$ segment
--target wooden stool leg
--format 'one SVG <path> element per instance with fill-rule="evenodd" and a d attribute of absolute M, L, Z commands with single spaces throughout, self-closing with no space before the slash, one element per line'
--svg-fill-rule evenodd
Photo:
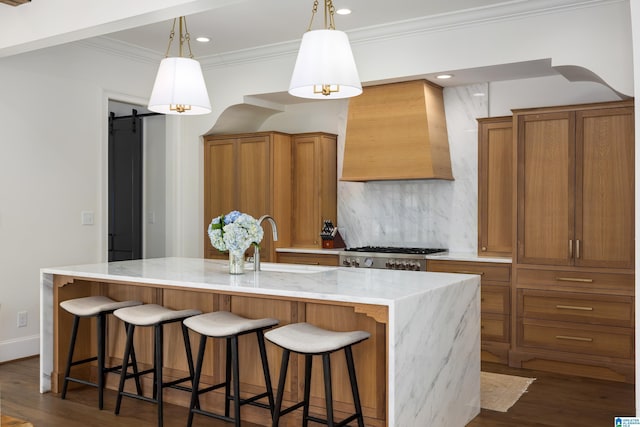
<path fill-rule="evenodd" d="M 233 398 L 234 404 L 234 410 L 235 426 L 240 427 L 240 418 L 241 420 L 240 411 L 240 386 L 239 365 L 238 342 L 238 336 L 234 335 L 231 339 L 231 357 L 233 373 L 233 378 L 234 394 Z"/>
<path fill-rule="evenodd" d="M 347 364 L 350 381 L 352 390 L 353 398 L 355 409 L 357 415 L 358 427 L 364 427 L 364 423 L 362 409 L 360 401 L 354 362 L 352 352 L 351 346 L 347 346 L 345 349 L 345 353 Z"/>
<path fill-rule="evenodd" d="M 98 372 L 97 385 L 99 397 L 99 409 L 103 410 L 103 404 L 105 372 L 105 352 L 106 330 L 106 313 L 103 312 L 98 315 L 96 320 L 97 326 L 97 356 Z"/>
<path fill-rule="evenodd" d="M 272 427 L 278 427 L 279 423 L 280 414 L 282 403 L 285 384 L 290 353 L 290 351 L 286 349 L 283 349 L 283 354 L 282 359 L 276 398 L 273 416 L 272 421 Z"/>
<path fill-rule="evenodd" d="M 271 380 L 264 338 L 264 332 L 261 330 L 256 331 L 259 349 L 261 358 L 266 389 L 269 406 L 271 415 L 273 416 L 274 399 Z"/>
<path fill-rule="evenodd" d="M 133 344 L 133 340 L 135 325 L 131 324 L 126 324 L 127 333 L 127 337 L 125 347 L 123 359 L 123 369 L 122 369 L 119 383 L 117 401 L 116 399 L 115 414 L 118 415 L 119 413 L 122 400 L 122 394 L 127 374 L 127 368 L 129 365 L 129 360 L 131 355 Z"/>
<path fill-rule="evenodd" d="M 327 414 L 327 427 L 334 427 L 333 408 L 332 388 L 331 377 L 330 354 L 326 353 L 322 355 L 323 361 L 323 366 L 325 389 L 326 410 Z"/>
<path fill-rule="evenodd" d="M 307 427 L 309 419 L 308 418 L 309 414 L 310 394 L 311 377 L 312 369 L 313 356 L 308 353 L 305 357 L 305 363 L 304 386 L 304 393 L 303 400 L 304 404 L 303 409 L 303 427 Z"/>
<path fill-rule="evenodd" d="M 206 346 L 207 336 L 201 335 L 193 381 L 192 392 L 189 415 L 188 418 L 187 427 L 191 427 L 193 422 L 193 418 L 194 414 L 193 409 L 200 407 L 199 402 L 199 384 L 202 370 L 203 362 Z"/>
<path fill-rule="evenodd" d="M 155 371 L 154 369 L 156 379 L 155 384 L 155 398 L 157 401 L 157 411 L 158 421 L 157 423 L 158 427 L 163 427 L 163 377 L 162 373 L 163 371 L 163 326 L 161 323 L 154 326 L 155 333 L 154 348 L 155 358 L 154 356 Z"/>
<path fill-rule="evenodd" d="M 79 322 L 79 317 L 74 315 L 71 335 L 68 354 L 67 361 L 63 383 L 63 387 L 61 397 L 63 399 L 65 399 L 68 385 L 68 378 L 70 375 L 71 366 L 73 361 L 73 356 L 77 334 Z"/>

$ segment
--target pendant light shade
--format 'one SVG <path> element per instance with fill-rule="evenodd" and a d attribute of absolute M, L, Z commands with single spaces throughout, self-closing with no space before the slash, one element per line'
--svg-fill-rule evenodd
<path fill-rule="evenodd" d="M 303 36 L 291 80 L 289 90 L 290 94 L 298 97 L 314 99 L 332 99 L 352 97 L 362 93 L 362 88 L 349 42 L 348 37 L 344 32 L 332 29 L 320 29 L 306 32 Z"/>
<path fill-rule="evenodd" d="M 312 99 L 333 99 L 353 97 L 362 94 L 362 88 L 348 38 L 345 32 L 335 30 L 334 17 L 334 8 L 332 0 L 324 0 L 324 28 L 319 30 L 312 30 L 313 20 L 318 11 L 319 1 L 314 0 L 311 19 L 307 31 L 303 35 L 289 88 L 289 93 L 294 96 Z"/>
<path fill-rule="evenodd" d="M 190 115 L 207 114 L 211 112 L 211 107 L 201 68 L 200 63 L 193 58 L 190 45 L 190 36 L 186 26 L 186 18 L 179 17 L 179 57 L 168 57 L 175 34 L 176 19 L 174 19 L 166 54 L 159 67 L 148 105 L 149 110 L 164 114 L 175 114 Z M 183 57 L 183 45 L 186 41 L 189 51 L 189 57 Z"/>
<path fill-rule="evenodd" d="M 164 114 L 181 114 L 188 115 L 207 114 L 211 112 L 211 105 L 199 62 L 191 58 L 177 57 L 169 57 L 162 60 L 160 64 L 149 102 L 148 110 Z"/>

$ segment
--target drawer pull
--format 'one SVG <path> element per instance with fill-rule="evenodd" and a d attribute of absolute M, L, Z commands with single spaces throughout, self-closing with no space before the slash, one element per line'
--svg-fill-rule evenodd
<path fill-rule="evenodd" d="M 564 277 L 556 277 L 556 281 L 578 282 L 585 283 L 592 283 L 593 281 L 593 279 L 578 278 Z"/>
<path fill-rule="evenodd" d="M 592 307 L 584 306 L 579 306 L 561 305 L 556 305 L 556 308 L 559 309 L 576 310 L 589 311 L 593 311 L 593 309 Z"/>
<path fill-rule="evenodd" d="M 568 340 L 586 342 L 591 342 L 594 340 L 591 338 L 580 337 L 570 336 L 558 335 L 554 337 L 557 339 L 564 340 Z"/>
<path fill-rule="evenodd" d="M 484 276 L 484 272 L 478 272 L 462 270 L 460 271 L 454 271 L 454 273 L 459 274 L 472 274 Z"/>

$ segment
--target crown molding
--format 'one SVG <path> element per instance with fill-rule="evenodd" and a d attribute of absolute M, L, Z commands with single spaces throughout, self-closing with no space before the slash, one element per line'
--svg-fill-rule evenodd
<path fill-rule="evenodd" d="M 522 17 L 550 14 L 617 3 L 629 3 L 630 0 L 514 0 L 500 4 L 443 14 L 428 16 L 347 31 L 352 46 L 388 39 L 403 38 L 433 32 L 439 32 L 490 23 L 524 18 Z M 198 57 L 202 67 L 206 70 L 235 64 L 255 62 L 285 56 L 296 56 L 300 40 L 292 40 L 286 42 Z M 76 42 L 88 47 L 101 50 L 110 54 L 122 56 L 130 60 L 156 64 L 163 57 L 160 53 L 103 36 Z"/>

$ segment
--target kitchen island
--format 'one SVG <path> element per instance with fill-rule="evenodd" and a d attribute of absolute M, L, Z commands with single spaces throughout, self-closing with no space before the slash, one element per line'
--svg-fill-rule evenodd
<path fill-rule="evenodd" d="M 204 311 L 227 310 L 249 317 L 277 317 L 281 325 L 302 321 L 337 330 L 365 329 L 371 333 L 371 338 L 353 348 L 366 426 L 464 426 L 480 411 L 480 278 L 473 275 L 292 265 L 263 263 L 260 273 L 248 269 L 243 275 L 229 275 L 226 261 L 185 258 L 163 258 L 41 269 L 41 392 L 59 392 L 69 338 L 71 316 L 59 307 L 60 301 L 90 295 L 106 295 L 115 299 L 135 299 L 148 303 L 162 304 L 174 309 L 195 308 Z M 180 349 L 179 328 L 165 328 L 165 373 L 177 377 L 187 370 L 184 349 Z M 257 348 L 248 340 L 241 343 L 241 389 L 250 391 L 264 386 L 258 370 L 244 367 L 257 365 Z M 123 325 L 116 319 L 110 319 L 108 327 L 108 360 L 116 364 L 122 356 L 124 341 Z M 337 373 L 334 385 L 337 414 L 348 413 L 352 408 L 346 376 Z M 302 391 L 297 379 L 304 365 L 293 359 L 285 396 L 285 405 L 297 400 Z M 212 383 L 221 377 L 224 348 L 216 343 L 214 354 L 205 370 L 203 381 Z M 314 370 L 312 393 L 312 411 L 324 415 L 321 373 Z M 85 328 L 80 334 L 83 345 L 77 358 L 91 354 L 94 328 Z M 278 378 L 280 349 L 268 343 L 268 353 L 272 378 Z M 139 362 L 151 361 L 150 334 L 141 340 L 136 351 Z M 264 412 L 254 408 L 243 408 L 243 418 L 261 424 L 265 422 Z M 166 400 L 186 406 L 188 399 L 184 392 L 167 393 Z M 340 373 L 344 362 L 336 353 L 334 371 Z M 222 399 L 218 393 L 211 393 L 213 401 L 205 404 L 221 405 Z M 117 377 L 109 375 L 108 386 L 114 388 Z"/>

